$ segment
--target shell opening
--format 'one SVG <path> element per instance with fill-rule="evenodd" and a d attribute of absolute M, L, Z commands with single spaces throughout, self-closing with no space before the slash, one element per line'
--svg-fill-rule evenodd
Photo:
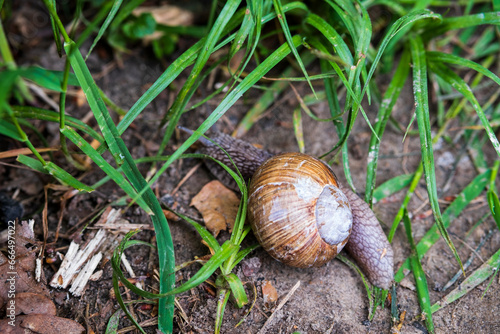
<path fill-rule="evenodd" d="M 324 188 L 316 203 L 316 224 L 321 237 L 324 241 L 330 245 L 337 245 L 339 253 L 343 246 L 342 244 L 349 236 L 353 221 L 352 214 L 347 197 L 334 185 L 327 185 Z"/>

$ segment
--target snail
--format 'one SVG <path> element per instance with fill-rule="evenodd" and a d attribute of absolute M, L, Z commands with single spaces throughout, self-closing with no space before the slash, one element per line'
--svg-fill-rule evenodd
<path fill-rule="evenodd" d="M 240 171 L 245 180 L 250 179 L 248 202 L 248 218 L 256 237 L 265 250 L 274 258 L 286 264 L 297 267 L 315 267 L 323 265 L 334 257 L 345 247 L 348 253 L 352 256 L 373 285 L 387 290 L 393 282 L 393 250 L 370 206 L 348 188 L 339 183 L 332 169 L 325 163 L 313 157 L 300 153 L 286 153 L 275 155 L 255 147 L 249 143 L 219 132 L 211 141 L 202 137 L 198 140 L 202 144 L 201 152 L 215 158 L 228 166 L 233 166 L 227 155 L 219 148 L 224 148 Z M 220 180 L 232 189 L 237 187 L 233 179 L 215 162 L 207 160 L 207 167 Z M 192 134 L 191 130 L 179 127 L 183 131 Z"/>

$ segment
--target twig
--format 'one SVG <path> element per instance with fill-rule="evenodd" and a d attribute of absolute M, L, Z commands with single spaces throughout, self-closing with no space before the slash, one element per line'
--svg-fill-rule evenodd
<path fill-rule="evenodd" d="M 173 196 L 179 189 L 192 175 L 201 165 L 202 163 L 200 162 L 192 168 L 191 169 L 184 177 L 179 183 L 176 187 L 172 192 L 171 195 Z"/>
<path fill-rule="evenodd" d="M 298 281 L 295 285 L 288 293 L 285 297 L 280 303 L 275 310 L 267 320 L 264 324 L 263 326 L 257 334 L 261 334 L 265 333 L 265 329 L 267 325 L 269 325 L 274 318 L 276 314 L 284 305 L 291 297 L 296 290 L 300 287 L 300 281 Z"/>

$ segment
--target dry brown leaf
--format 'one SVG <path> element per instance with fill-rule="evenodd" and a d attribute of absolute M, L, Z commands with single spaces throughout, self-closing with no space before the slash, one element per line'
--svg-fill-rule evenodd
<path fill-rule="evenodd" d="M 154 18 L 157 23 L 169 26 L 188 26 L 192 25 L 193 21 L 193 13 L 175 6 L 169 5 L 164 5 L 157 7 L 139 7 L 133 10 L 132 13 L 135 16 L 139 16 L 143 13 L 150 13 Z"/>
<path fill-rule="evenodd" d="M 73 320 L 45 314 L 32 314 L 30 315 L 24 315 L 16 316 L 15 320 L 5 319 L 0 320 L 0 333 L 4 334 L 52 334 L 56 333 L 73 334 L 80 334 L 86 332 L 83 326 Z"/>
<path fill-rule="evenodd" d="M 15 319 L 17 323 L 18 318 L 21 318 L 20 327 L 28 329 L 36 333 L 43 334 L 65 333 L 66 334 L 80 334 L 85 332 L 84 327 L 78 323 L 70 319 L 63 318 L 55 316 L 38 314 L 33 314 L 31 315 L 21 316 Z"/>
<path fill-rule="evenodd" d="M 262 286 L 262 290 L 264 305 L 269 309 L 273 307 L 278 298 L 278 294 L 276 288 L 272 285 L 270 281 L 265 281 Z"/>
<path fill-rule="evenodd" d="M 157 7 L 139 7 L 133 10 L 132 13 L 135 16 L 139 16 L 143 13 L 150 13 L 158 24 L 169 26 L 189 26 L 193 24 L 194 18 L 193 13 L 175 6 L 169 5 L 165 5 Z M 159 31 L 155 31 L 154 33 L 150 35 L 143 38 L 143 42 L 148 43 L 153 40 L 160 38 L 164 33 Z"/>
<path fill-rule="evenodd" d="M 204 219 L 207 229 L 217 236 L 220 230 L 226 230 L 227 227 L 231 233 L 237 213 L 239 204 L 239 200 L 235 193 L 223 186 L 221 182 L 214 180 L 205 185 L 197 195 L 192 200 L 190 205 L 195 206 L 202 215 Z"/>
<path fill-rule="evenodd" d="M 56 308 L 54 304 L 51 299 L 43 295 L 27 292 L 22 293 L 18 293 L 15 298 L 16 304 L 16 315 L 23 314 L 37 314 L 56 315 Z"/>

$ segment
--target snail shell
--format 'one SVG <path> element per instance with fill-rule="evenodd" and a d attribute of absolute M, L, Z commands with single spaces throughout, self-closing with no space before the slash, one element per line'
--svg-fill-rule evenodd
<path fill-rule="evenodd" d="M 249 220 L 255 235 L 259 242 L 270 255 L 285 264 L 297 267 L 318 267 L 329 261 L 338 254 L 347 242 L 351 231 L 353 218 L 348 199 L 340 189 L 335 176 L 330 168 L 318 159 L 301 153 L 285 153 L 273 157 L 264 162 L 257 170 L 252 178 L 249 189 L 248 214 Z"/>

